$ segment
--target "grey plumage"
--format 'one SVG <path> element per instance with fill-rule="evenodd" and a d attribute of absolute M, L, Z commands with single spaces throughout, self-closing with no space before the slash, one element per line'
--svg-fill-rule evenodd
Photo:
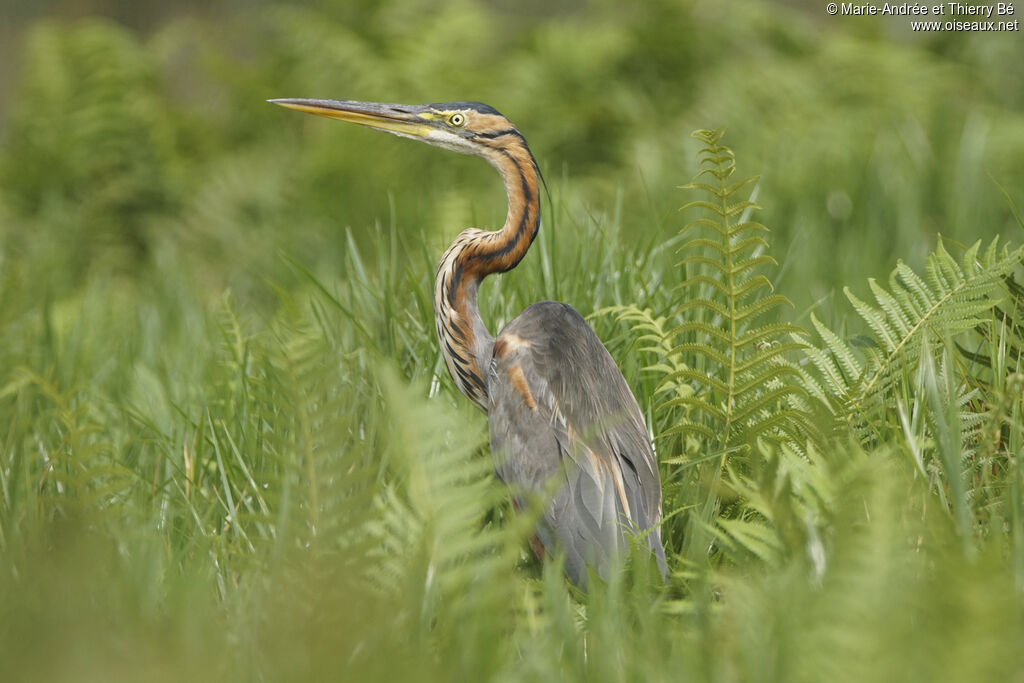
<path fill-rule="evenodd" d="M 545 548 L 565 550 L 567 574 L 576 585 L 585 586 L 588 564 L 601 575 L 606 577 L 609 566 L 627 550 L 626 534 L 651 530 L 646 539 L 664 575 L 667 566 L 660 536 L 660 489 L 655 458 L 638 404 L 610 355 L 581 316 L 570 307 L 557 301 L 533 304 L 503 329 L 497 339 L 488 377 L 490 439 L 499 477 L 511 486 L 521 505 L 529 495 L 552 496 L 537 532 Z M 520 376 L 529 392 L 524 393 Z"/>

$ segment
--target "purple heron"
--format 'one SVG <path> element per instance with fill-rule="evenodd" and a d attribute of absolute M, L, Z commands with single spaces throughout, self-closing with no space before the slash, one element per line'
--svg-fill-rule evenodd
<path fill-rule="evenodd" d="M 504 226 L 495 232 L 472 228 L 463 231 L 445 252 L 436 274 L 434 294 L 435 320 L 441 351 L 455 384 L 465 396 L 488 415 L 491 447 L 498 477 L 511 487 L 515 507 L 523 507 L 531 496 L 542 496 L 547 502 L 531 546 L 540 557 L 565 553 L 565 570 L 572 583 L 585 588 L 589 567 L 606 578 L 609 566 L 627 550 L 629 534 L 638 535 L 654 555 L 662 575 L 668 572 L 660 533 L 661 489 L 656 460 L 638 403 L 610 355 L 583 317 L 567 304 L 547 301 L 531 305 L 493 337 L 482 319 L 477 306 L 477 290 L 486 275 L 509 271 L 523 259 L 540 226 L 539 168 L 523 136 L 512 123 L 492 107 L 476 102 L 407 105 L 312 99 L 277 99 L 269 101 L 292 109 L 354 123 L 487 160 L 501 175 L 507 193 L 508 209 Z"/>

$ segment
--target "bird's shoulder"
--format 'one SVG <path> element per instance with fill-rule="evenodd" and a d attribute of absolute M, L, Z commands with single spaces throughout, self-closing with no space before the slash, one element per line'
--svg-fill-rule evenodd
<path fill-rule="evenodd" d="M 491 369 L 493 378 L 500 381 L 511 372 L 517 374 L 520 367 L 526 381 L 540 389 L 550 391 L 563 413 L 580 423 L 614 415 L 640 417 L 639 407 L 621 372 L 600 340 L 582 316 L 568 304 L 551 301 L 543 301 L 531 305 L 502 329 L 493 346 Z"/>

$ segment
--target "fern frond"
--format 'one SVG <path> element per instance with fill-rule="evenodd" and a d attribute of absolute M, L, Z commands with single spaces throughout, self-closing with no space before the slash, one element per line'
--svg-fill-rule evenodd
<path fill-rule="evenodd" d="M 529 520 L 526 514 L 506 525 L 481 525 L 486 512 L 505 498 L 504 492 L 491 475 L 493 467 L 489 459 L 473 456 L 485 439 L 484 432 L 469 430 L 447 407 L 436 401 L 424 402 L 418 392 L 413 392 L 390 371 L 383 371 L 381 383 L 394 432 L 382 444 L 389 455 L 395 483 L 380 494 L 374 504 L 378 517 L 367 526 L 371 537 L 379 543 L 379 562 L 372 580 L 383 591 L 397 595 L 414 585 L 421 617 L 429 621 L 442 605 L 453 612 L 448 618 L 459 618 L 460 596 L 475 591 L 495 596 L 495 609 L 506 609 L 514 602 L 507 592 L 514 584 L 508 580 Z"/>
<path fill-rule="evenodd" d="M 737 193 L 757 181 L 755 177 L 733 180 L 735 157 L 731 150 L 721 145 L 722 131 L 698 131 L 693 135 L 704 144 L 701 163 L 703 167 L 696 180 L 681 187 L 710 196 L 685 203 L 681 211 L 698 210 L 704 212 L 681 229 L 680 235 L 699 232 L 681 245 L 679 264 L 688 275 L 676 290 L 677 303 L 670 316 L 681 321 L 666 331 L 672 352 L 688 359 L 686 368 L 662 377 L 662 384 L 688 383 L 694 393 L 665 401 L 663 408 L 684 407 L 690 417 L 681 430 L 703 438 L 709 431 L 717 435 L 714 446 L 724 451 L 739 445 L 745 450 L 759 437 L 788 439 L 787 430 L 798 435 L 798 440 L 814 432 L 803 410 L 790 410 L 795 402 L 818 401 L 800 384 L 800 373 L 781 359 L 802 345 L 788 337 L 805 333 L 798 326 L 764 320 L 789 301 L 774 291 L 763 270 L 777 264 L 764 250 L 768 247 L 765 226 L 750 219 L 750 213 L 760 207 Z M 799 423 L 791 431 L 781 427 L 788 419 Z M 701 424 L 709 429 L 694 430 L 693 424 Z"/>
<path fill-rule="evenodd" d="M 860 299 L 850 288 L 843 289 L 855 310 L 871 331 L 868 344 L 858 344 L 864 361 L 858 360 L 852 347 L 811 316 L 814 326 L 825 345 L 824 350 L 808 349 L 805 354 L 834 393 L 849 424 L 863 424 L 877 417 L 878 411 L 894 407 L 891 394 L 895 382 L 917 368 L 923 335 L 945 342 L 980 327 L 1007 294 L 1004 283 L 1024 251 L 1000 249 L 996 239 L 979 257 L 980 241 L 966 249 L 960 264 L 950 255 L 941 240 L 926 262 L 926 277 L 921 277 L 903 262 L 899 262 L 888 278 L 888 290 L 872 279 L 868 281 L 875 303 Z"/>
<path fill-rule="evenodd" d="M 652 394 L 659 398 L 661 461 L 704 491 L 707 497 L 690 519 L 682 554 L 693 562 L 714 545 L 713 537 L 722 543 L 752 542 L 741 523 L 726 532 L 712 522 L 720 507 L 718 482 L 728 466 L 744 472 L 750 465 L 754 445 L 764 440 L 785 444 L 790 453 L 806 453 L 808 443 L 824 445 L 830 436 L 816 425 L 817 414 L 833 415 L 837 410 L 829 391 L 846 385 L 840 365 L 856 366 L 857 361 L 844 353 L 839 363 L 817 349 L 807 349 L 809 366 L 820 366 L 826 379 L 822 385 L 810 371 L 787 357 L 806 347 L 806 332 L 797 325 L 770 319 L 788 300 L 776 292 L 765 270 L 778 265 L 768 253 L 767 227 L 749 217 L 758 206 L 738 193 L 757 181 L 755 176 L 734 181 L 735 162 L 733 152 L 720 144 L 722 131 L 697 131 L 693 136 L 705 144 L 700 153 L 702 168 L 693 182 L 680 187 L 707 195 L 684 204 L 682 211 L 701 211 L 680 230 L 679 266 L 685 274 L 681 283 L 674 288 L 668 314 L 662 318 L 632 306 L 608 309 L 633 326 L 644 352 L 654 357 L 645 370 L 662 375 Z M 678 443 L 678 456 L 664 451 Z"/>

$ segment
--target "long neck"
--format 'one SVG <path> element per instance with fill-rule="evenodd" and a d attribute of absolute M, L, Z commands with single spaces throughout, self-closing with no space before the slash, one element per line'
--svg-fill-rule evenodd
<path fill-rule="evenodd" d="M 452 378 L 463 394 L 486 413 L 487 407 L 487 371 L 494 339 L 480 317 L 477 302 L 477 294 L 480 282 L 491 273 L 507 271 L 515 267 L 524 256 L 537 233 L 540 223 L 538 182 L 539 174 L 535 161 L 521 136 L 516 132 L 488 141 L 488 148 L 483 155 L 499 172 L 504 182 L 508 198 L 508 213 L 503 227 L 496 233 L 472 228 L 462 232 L 444 254 L 436 274 L 434 298 L 435 317 L 441 350 Z"/>

